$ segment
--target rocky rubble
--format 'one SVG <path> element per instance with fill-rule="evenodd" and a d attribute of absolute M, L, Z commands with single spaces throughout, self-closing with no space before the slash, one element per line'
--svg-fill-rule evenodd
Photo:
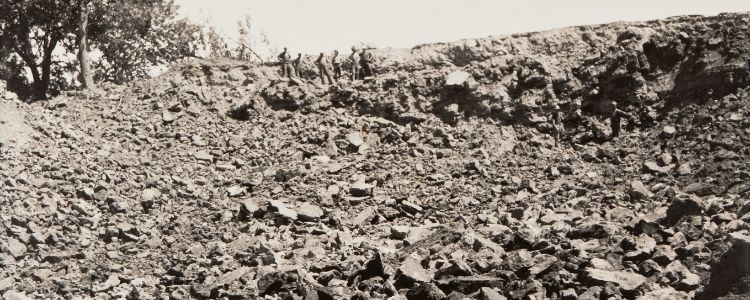
<path fill-rule="evenodd" d="M 650 22 L 589 26 L 417 47 L 409 51 L 377 50 L 378 78 L 327 86 L 301 79 L 283 80 L 273 67 L 218 60 L 186 62 L 160 77 L 92 92 L 73 91 L 46 102 L 15 105 L 28 126 L 27 143 L 0 148 L 0 214 L 4 230 L 0 234 L 0 291 L 4 299 L 120 298 L 131 299 L 627 299 L 737 299 L 748 296 L 750 216 L 750 122 L 750 90 L 747 70 L 750 14 L 730 14 L 713 17 L 690 16 Z M 606 111 L 614 100 L 633 117 L 620 138 L 610 139 Z M 563 145 L 555 148 L 548 119 L 554 103 L 565 111 Z"/>

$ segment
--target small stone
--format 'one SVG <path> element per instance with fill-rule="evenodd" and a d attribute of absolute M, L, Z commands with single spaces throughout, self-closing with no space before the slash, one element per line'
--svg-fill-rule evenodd
<path fill-rule="evenodd" d="M 260 206 L 256 200 L 252 199 L 245 199 L 240 202 L 239 218 L 242 219 L 247 219 L 254 216 L 256 212 L 260 211 Z"/>
<path fill-rule="evenodd" d="M 661 273 L 662 270 L 660 265 L 656 262 L 652 260 L 646 260 L 642 262 L 641 262 L 639 266 L 639 273 L 645 276 L 651 276 L 655 274 Z"/>
<path fill-rule="evenodd" d="M 619 229 L 614 225 L 603 222 L 585 222 L 573 228 L 567 233 L 567 237 L 573 239 L 590 239 L 594 238 L 599 239 L 608 237 L 613 235 Z"/>
<path fill-rule="evenodd" d="M 658 158 L 660 165 L 665 166 L 670 165 L 673 161 L 673 156 L 670 154 L 666 152 L 664 152 Z"/>
<path fill-rule="evenodd" d="M 575 290 L 576 289 L 570 288 L 563 290 L 560 293 L 560 299 L 563 300 L 573 300 L 578 299 L 578 296 Z"/>
<path fill-rule="evenodd" d="M 449 276 L 468 276 L 472 275 L 472 271 L 468 264 L 461 260 L 455 260 L 450 264 L 437 271 L 435 275 L 436 277 Z"/>
<path fill-rule="evenodd" d="M 6 277 L 1 280 L 0 281 L 0 291 L 6 291 L 10 288 L 14 286 L 15 282 L 15 280 L 11 277 Z"/>
<path fill-rule="evenodd" d="M 79 196 L 80 197 L 87 200 L 95 200 L 96 198 L 94 190 L 90 188 L 85 188 L 77 192 Z"/>
<path fill-rule="evenodd" d="M 297 210 L 298 215 L 300 220 L 305 221 L 316 221 L 322 217 L 323 217 L 324 213 L 320 207 L 306 202 L 300 206 Z"/>
<path fill-rule="evenodd" d="M 690 194 L 693 194 L 699 196 L 706 196 L 714 194 L 714 191 L 715 185 L 710 183 L 702 182 L 694 182 L 683 188 L 683 192 Z"/>
<path fill-rule="evenodd" d="M 111 212 L 117 214 L 122 213 L 126 213 L 128 210 L 130 206 L 127 202 L 121 201 L 115 201 L 117 202 L 112 202 L 109 206 Z"/>
<path fill-rule="evenodd" d="M 503 300 L 507 299 L 507 298 L 503 296 L 493 289 L 486 287 L 482 287 L 480 290 L 480 299 L 485 300 Z"/>
<path fill-rule="evenodd" d="M 446 298 L 446 295 L 438 287 L 431 283 L 421 283 L 408 290 L 406 294 L 407 299 L 412 300 L 442 300 Z"/>
<path fill-rule="evenodd" d="M 164 111 L 162 114 L 162 121 L 166 123 L 169 123 L 174 121 L 175 120 L 175 116 L 170 112 L 168 111 Z"/>
<path fill-rule="evenodd" d="M 670 245 L 659 245 L 655 247 L 652 259 L 656 262 L 663 266 L 668 264 L 677 258 L 677 255 Z"/>
<path fill-rule="evenodd" d="M 365 183 L 365 182 L 360 181 L 351 185 L 350 190 L 350 194 L 353 196 L 358 197 L 371 196 L 373 192 L 373 185 Z"/>
<path fill-rule="evenodd" d="M 700 285 L 700 277 L 692 272 L 679 261 L 674 261 L 666 266 L 663 271 L 664 275 L 673 281 L 671 285 L 679 290 L 683 290 L 687 291 L 695 289 Z"/>
<path fill-rule="evenodd" d="M 53 275 L 55 273 L 51 270 L 46 268 L 41 268 L 34 270 L 32 273 L 32 277 L 37 280 L 40 281 L 46 281 L 49 277 Z"/>
<path fill-rule="evenodd" d="M 144 202 L 150 202 L 152 203 L 161 196 L 161 192 L 157 189 L 154 188 L 150 188 L 143 191 L 141 196 L 141 200 Z"/>
<path fill-rule="evenodd" d="M 25 255 L 27 249 L 26 245 L 25 245 L 16 239 L 11 237 L 10 236 L 7 240 L 7 249 L 9 254 L 16 258 L 19 258 Z"/>
<path fill-rule="evenodd" d="M 350 145 L 356 148 L 358 148 L 365 143 L 363 138 L 361 134 L 356 132 L 355 133 L 351 133 L 346 135 L 346 138 Z"/>
<path fill-rule="evenodd" d="M 651 173 L 662 174 L 668 174 L 674 167 L 674 165 L 670 165 L 662 167 L 660 166 L 655 162 L 651 161 L 644 163 L 644 170 Z"/>
<path fill-rule="evenodd" d="M 282 217 L 286 219 L 292 220 L 296 220 L 298 217 L 298 213 L 293 210 L 287 207 L 283 202 L 276 200 L 269 200 L 269 205 L 276 210 L 277 214 Z"/>
<path fill-rule="evenodd" d="M 680 220 L 683 216 L 698 215 L 703 211 L 703 202 L 698 196 L 684 194 L 680 194 L 673 198 L 667 210 L 666 222 L 669 224 L 674 224 Z"/>
<path fill-rule="evenodd" d="M 472 78 L 471 74 L 465 71 L 460 70 L 458 71 L 454 71 L 448 74 L 445 78 L 445 83 L 446 87 L 459 88 L 471 88 L 472 82 Z"/>
<path fill-rule="evenodd" d="M 668 125 L 662 129 L 662 134 L 666 135 L 667 136 L 671 136 L 675 134 L 676 133 L 676 129 L 674 126 Z"/>
<path fill-rule="evenodd" d="M 522 249 L 512 251 L 507 253 L 507 258 L 503 261 L 504 269 L 508 269 L 517 272 L 523 269 L 527 269 L 531 267 L 534 262 L 532 259 L 531 253 L 528 250 Z"/>
<path fill-rule="evenodd" d="M 649 200 L 653 195 L 643 184 L 640 180 L 635 180 L 630 182 L 629 188 L 628 192 L 632 200 Z"/>
<path fill-rule="evenodd" d="M 193 153 L 194 158 L 201 161 L 212 162 L 213 160 L 213 156 L 206 151 L 204 150 L 203 150 Z"/>
<path fill-rule="evenodd" d="M 26 296 L 25 294 L 11 290 L 9 290 L 4 293 L 3 294 L 3 299 L 6 300 L 32 300 L 31 298 Z"/>
<path fill-rule="evenodd" d="M 638 298 L 640 300 L 688 300 L 693 299 L 689 294 L 685 292 L 677 291 L 674 288 L 668 287 L 662 288 L 657 290 L 651 291 Z"/>
<path fill-rule="evenodd" d="M 80 213 L 85 216 L 91 217 L 95 215 L 95 213 L 96 207 L 83 200 L 80 200 L 75 203 L 71 206 L 72 208 Z"/>
<path fill-rule="evenodd" d="M 427 270 L 423 267 L 417 259 L 413 258 L 407 258 L 399 267 L 397 271 L 397 285 L 406 286 L 410 286 L 416 283 L 426 283 L 431 281 L 435 274 Z"/>
<path fill-rule="evenodd" d="M 407 200 L 401 203 L 401 207 L 407 212 L 413 214 L 417 214 L 422 212 L 422 207 L 418 205 Z"/>
<path fill-rule="evenodd" d="M 205 146 L 207 145 L 206 141 L 199 135 L 195 134 L 191 136 L 191 142 L 194 144 L 192 145 L 201 146 Z"/>
<path fill-rule="evenodd" d="M 237 197 L 242 195 L 246 193 L 246 188 L 238 185 L 235 185 L 228 188 L 227 189 L 227 193 L 229 197 Z"/>
<path fill-rule="evenodd" d="M 390 227 L 390 234 L 391 238 L 400 240 L 406 238 L 410 231 L 410 227 L 406 226 L 399 225 L 395 225 Z"/>
<path fill-rule="evenodd" d="M 496 255 L 501 256 L 505 254 L 504 248 L 498 244 L 482 236 L 477 234 L 470 234 L 474 241 L 473 244 L 473 248 L 475 251 L 479 251 L 484 248 L 488 249 L 495 253 Z M 531 257 L 524 254 L 519 254 L 520 256 L 531 259 Z"/>
<path fill-rule="evenodd" d="M 235 165 L 227 164 L 219 164 L 215 166 L 217 170 L 222 171 L 233 171 L 237 170 L 237 167 L 233 166 Z"/>
<path fill-rule="evenodd" d="M 692 172 L 691 168 L 689 163 L 685 162 L 678 165 L 677 172 L 678 175 L 683 176 L 691 174 Z"/>
<path fill-rule="evenodd" d="M 539 254 L 534 256 L 532 265 L 529 269 L 529 274 L 535 276 L 546 271 L 548 269 L 559 260 L 554 255 L 543 254 Z"/>
<path fill-rule="evenodd" d="M 649 258 L 654 251 L 656 246 L 656 240 L 645 234 L 640 234 L 636 240 L 633 251 L 627 252 L 625 255 L 624 259 L 629 260 L 641 260 Z"/>
<path fill-rule="evenodd" d="M 585 271 L 585 279 L 601 283 L 611 282 L 616 284 L 624 291 L 630 292 L 634 291 L 643 284 L 647 282 L 647 278 L 639 274 L 630 272 L 620 271 L 612 271 L 587 268 Z"/>
<path fill-rule="evenodd" d="M 504 288 L 507 283 L 504 279 L 497 277 L 478 275 L 473 275 L 471 276 L 459 276 L 451 278 L 447 284 L 450 289 L 465 294 L 471 294 L 477 291 L 483 287 L 498 288 Z"/>
<path fill-rule="evenodd" d="M 590 264 L 592 268 L 596 269 L 605 270 L 612 270 L 615 268 L 609 262 L 603 259 L 599 258 L 594 258 L 590 260 L 589 264 Z"/>

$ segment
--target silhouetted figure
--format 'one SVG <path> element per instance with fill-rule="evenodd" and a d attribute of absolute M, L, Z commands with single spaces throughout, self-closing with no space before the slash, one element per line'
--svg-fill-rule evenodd
<path fill-rule="evenodd" d="M 334 78 L 337 82 L 341 76 L 342 71 L 341 66 L 342 64 L 338 57 L 339 52 L 337 51 L 339 50 L 334 50 L 333 57 L 332 55 L 331 63 L 333 68 Z"/>
<path fill-rule="evenodd" d="M 562 132 L 563 132 L 562 115 L 559 105 L 555 104 L 553 108 L 553 111 L 551 115 L 550 122 L 552 123 L 553 127 L 553 131 L 554 137 L 555 147 L 558 147 Z"/>
<path fill-rule="evenodd" d="M 359 70 L 359 61 L 357 53 L 357 48 L 354 46 L 351 48 L 352 52 L 349 57 L 349 58 L 351 65 L 351 80 L 353 81 L 357 79 Z M 750 61 L 749 64 L 750 66 Z"/>
<path fill-rule="evenodd" d="M 278 58 L 281 64 L 281 69 L 282 77 L 285 76 L 289 77 L 291 80 L 291 69 L 290 62 L 291 58 L 287 51 L 286 47 L 283 48 L 283 52 L 278 55 Z"/>
<path fill-rule="evenodd" d="M 323 53 L 321 53 L 316 61 L 319 71 L 319 75 L 323 84 L 326 84 L 325 79 L 327 78 L 329 83 L 331 84 L 333 83 L 330 75 L 327 68 L 327 62 L 325 58 Z"/>
<path fill-rule="evenodd" d="M 295 74 L 296 76 L 301 78 L 303 77 L 302 72 L 303 74 L 301 67 L 302 56 L 301 53 L 298 53 L 298 55 L 294 61 L 292 62 L 292 66 L 295 72 Z"/>
<path fill-rule="evenodd" d="M 619 137 L 621 129 L 621 119 L 624 117 L 629 118 L 629 114 L 617 108 L 617 102 L 613 101 L 612 103 L 613 109 L 610 118 L 610 123 L 612 134 L 612 138 Z"/>
<path fill-rule="evenodd" d="M 373 56 L 365 49 L 364 48 L 360 54 L 360 65 L 365 78 L 367 77 L 374 76 L 373 71 L 370 65 L 373 59 Z"/>

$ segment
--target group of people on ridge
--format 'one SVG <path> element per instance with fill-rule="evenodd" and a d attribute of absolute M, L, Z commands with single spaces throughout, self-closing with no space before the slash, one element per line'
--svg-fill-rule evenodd
<path fill-rule="evenodd" d="M 338 50 L 334 50 L 333 54 L 329 62 L 322 51 L 314 63 L 318 69 L 317 74 L 321 79 L 322 83 L 326 85 L 326 78 L 329 84 L 333 83 L 331 72 L 336 82 L 342 77 L 342 60 L 340 59 Z M 352 52 L 347 59 L 351 67 L 351 80 L 353 81 L 359 78 L 365 78 L 375 75 L 371 66 L 373 60 L 373 55 L 363 48 L 358 54 L 357 47 L 352 47 Z M 284 49 L 278 56 L 281 66 L 281 75 L 291 79 L 293 76 L 302 78 L 306 77 L 304 70 L 302 53 L 298 53 L 297 57 L 293 61 L 285 46 Z"/>

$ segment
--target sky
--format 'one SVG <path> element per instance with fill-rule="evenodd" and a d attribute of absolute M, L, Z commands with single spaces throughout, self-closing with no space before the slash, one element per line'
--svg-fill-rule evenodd
<path fill-rule="evenodd" d="M 212 25 L 222 34 L 232 39 L 237 39 L 237 21 L 249 15 L 253 20 L 256 32 L 264 31 L 274 48 L 287 46 L 292 53 L 314 54 L 335 49 L 346 51 L 353 45 L 361 42 L 378 47 L 409 48 L 422 43 L 449 42 L 467 38 L 476 38 L 514 33 L 552 29 L 569 26 L 605 23 L 620 21 L 642 21 L 689 14 L 714 15 L 723 12 L 750 12 L 750 0 L 544 0 L 512 1 L 508 0 L 238 0 L 176 0 L 183 15 L 195 21 Z"/>

